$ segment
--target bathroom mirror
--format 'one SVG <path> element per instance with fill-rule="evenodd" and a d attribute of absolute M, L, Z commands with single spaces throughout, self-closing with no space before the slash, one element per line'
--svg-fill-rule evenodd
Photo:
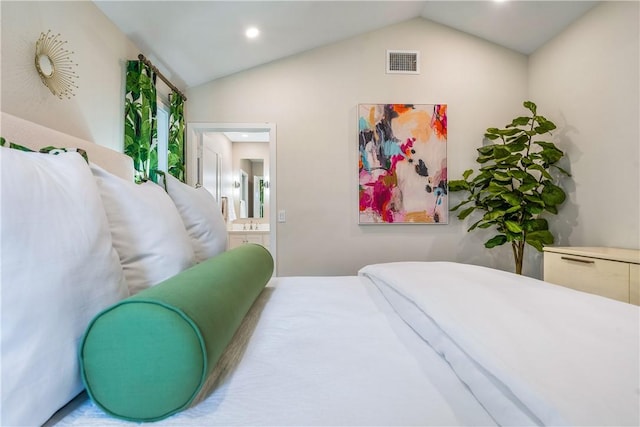
<path fill-rule="evenodd" d="M 239 218 L 264 218 L 266 182 L 264 178 L 264 159 L 250 159 L 244 158 L 240 160 L 240 174 L 238 178 L 240 185 L 240 192 Z"/>

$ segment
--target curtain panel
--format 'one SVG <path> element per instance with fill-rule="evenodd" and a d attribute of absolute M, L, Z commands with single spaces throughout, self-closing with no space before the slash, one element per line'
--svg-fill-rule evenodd
<path fill-rule="evenodd" d="M 156 171 L 158 167 L 157 134 L 157 127 L 156 116 L 157 112 L 156 73 L 142 61 L 128 61 L 126 77 L 125 112 L 125 135 L 124 152 L 133 159 L 136 183 L 150 179 L 156 182 Z"/>
<path fill-rule="evenodd" d="M 185 170 L 184 145 L 185 137 L 184 100 L 180 94 L 174 91 L 170 97 L 170 109 L 168 147 L 168 172 L 181 181 L 185 182 Z"/>

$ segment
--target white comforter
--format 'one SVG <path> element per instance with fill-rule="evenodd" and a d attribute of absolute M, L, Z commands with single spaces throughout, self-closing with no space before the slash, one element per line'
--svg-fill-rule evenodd
<path fill-rule="evenodd" d="M 157 423 L 161 425 L 250 425 L 254 426 L 317 425 L 333 426 L 356 425 L 438 425 L 496 425 L 493 420 L 443 360 L 396 315 L 375 287 L 366 277 L 277 278 L 266 290 L 267 301 L 239 364 L 230 368 L 230 372 L 209 398 L 188 410 Z M 108 417 L 88 400 L 61 421 L 59 425 L 91 426 L 129 425 L 134 424 Z"/>
<path fill-rule="evenodd" d="M 640 311 L 638 307 L 495 270 L 463 264 L 406 262 L 366 266 L 358 273 L 373 280 L 401 317 L 445 358 L 457 374 L 499 424 L 508 425 L 538 424 L 549 425 L 640 425 L 639 343 Z"/>

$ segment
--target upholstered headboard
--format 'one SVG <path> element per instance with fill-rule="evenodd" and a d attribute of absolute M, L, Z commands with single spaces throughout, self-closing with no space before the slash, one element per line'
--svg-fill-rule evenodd
<path fill-rule="evenodd" d="M 72 148 L 83 148 L 87 153 L 90 161 L 107 170 L 113 174 L 133 182 L 133 163 L 130 157 L 100 145 L 75 137 L 60 132 L 6 113 L 2 112 L 0 123 L 0 136 L 4 137 L 7 141 L 22 145 L 28 148 L 36 150 L 48 146 Z"/>

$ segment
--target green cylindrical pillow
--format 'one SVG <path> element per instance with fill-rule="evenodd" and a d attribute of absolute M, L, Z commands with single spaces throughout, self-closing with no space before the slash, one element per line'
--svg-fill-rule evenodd
<path fill-rule="evenodd" d="M 201 263 L 155 286 L 122 301 L 98 314 L 89 325 L 80 347 L 81 374 L 88 393 L 94 402 L 106 412 L 118 418 L 137 421 L 157 421 L 187 408 L 194 401 L 244 317 L 273 274 L 273 260 L 268 250 L 258 245 L 243 245 Z"/>

